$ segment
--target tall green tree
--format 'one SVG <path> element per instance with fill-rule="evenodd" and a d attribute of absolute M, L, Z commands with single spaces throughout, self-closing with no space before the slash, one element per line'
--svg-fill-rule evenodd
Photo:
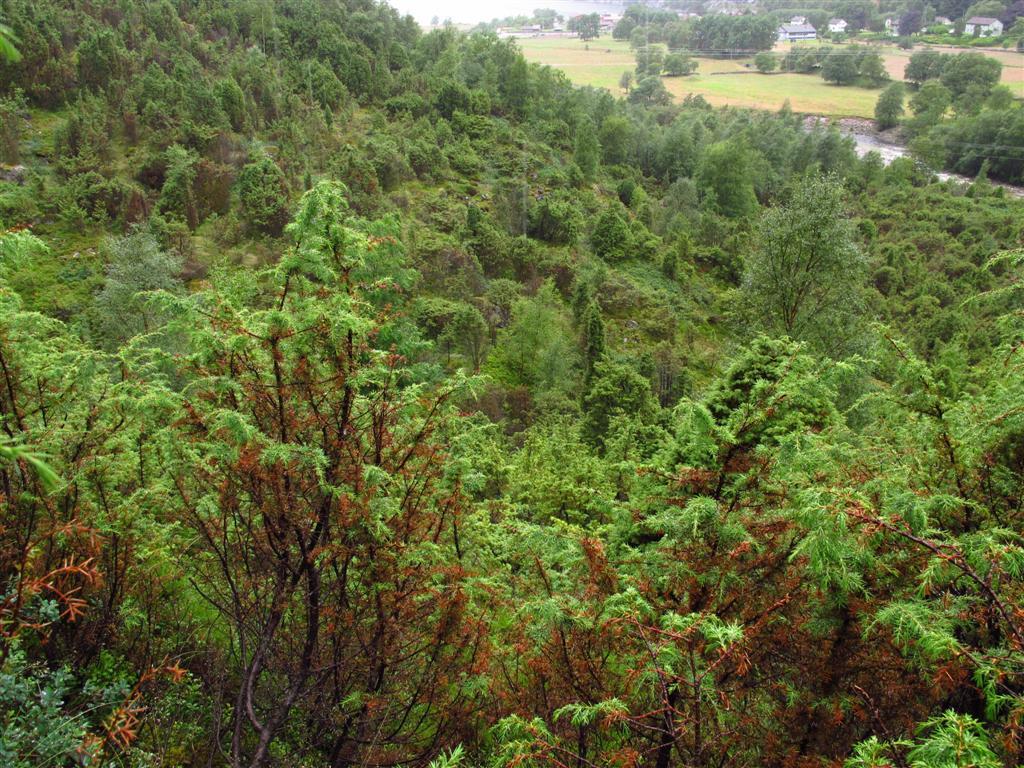
<path fill-rule="evenodd" d="M 530 82 L 528 66 L 526 61 L 521 54 L 517 54 L 513 60 L 502 86 L 505 96 L 505 104 L 512 114 L 521 118 L 527 114 L 530 97 Z"/>
<path fill-rule="evenodd" d="M 584 371 L 584 386 L 589 387 L 593 377 L 595 365 L 605 357 L 605 332 L 601 309 L 596 300 L 591 300 L 588 304 L 581 319 L 582 331 Z"/>
<path fill-rule="evenodd" d="M 857 57 L 845 52 L 833 51 L 823 56 L 821 67 L 821 75 L 824 80 L 841 86 L 852 85 L 860 75 Z"/>
<path fill-rule="evenodd" d="M 244 217 L 254 230 L 276 237 L 281 234 L 288 219 L 288 196 L 285 176 L 276 163 L 268 157 L 264 156 L 243 167 L 237 182 L 237 189 Z"/>
<path fill-rule="evenodd" d="M 910 107 L 914 115 L 907 123 L 908 131 L 914 135 L 922 133 L 938 124 L 943 118 L 952 103 L 952 92 L 939 82 L 930 80 L 924 83 L 916 93 L 910 98 Z"/>
<path fill-rule="evenodd" d="M 904 71 L 904 78 L 918 86 L 929 80 L 936 80 L 940 78 L 949 58 L 938 51 L 926 50 L 912 54 Z"/>
<path fill-rule="evenodd" d="M 585 179 L 593 180 L 599 166 L 601 149 L 593 121 L 588 117 L 584 117 L 579 120 L 576 132 L 574 158 L 576 163 L 583 173 Z"/>
<path fill-rule="evenodd" d="M 826 177 L 811 177 L 800 181 L 784 205 L 765 212 L 757 228 L 757 247 L 748 260 L 743 279 L 743 299 L 757 327 L 767 332 L 810 342 L 819 350 L 833 354 L 845 354 L 857 339 L 867 261 L 857 246 L 855 231 L 846 214 L 843 187 L 837 179 Z"/>
<path fill-rule="evenodd" d="M 682 52 L 676 52 L 665 56 L 664 67 L 665 74 L 675 77 L 689 75 L 697 71 L 699 65 L 693 58 Z"/>
<path fill-rule="evenodd" d="M 616 262 L 625 259 L 628 255 L 631 239 L 629 226 L 618 210 L 610 205 L 599 217 L 589 238 L 590 247 L 597 256 L 609 262 Z"/>
<path fill-rule="evenodd" d="M 904 103 L 905 89 L 901 83 L 892 83 L 880 94 L 875 107 L 875 119 L 879 129 L 884 130 L 897 126 L 904 113 Z"/>
<path fill-rule="evenodd" d="M 161 190 L 158 204 L 160 211 L 182 220 L 193 230 L 199 223 L 199 204 L 195 185 L 196 181 L 198 159 L 195 153 L 179 145 L 174 145 L 166 150 L 167 170 L 165 180 Z"/>
<path fill-rule="evenodd" d="M 606 359 L 595 363 L 591 382 L 583 400 L 584 415 L 583 433 L 594 446 L 603 447 L 612 436 L 611 430 L 618 419 L 633 420 L 641 424 L 648 424 L 654 421 L 659 411 L 659 407 L 651 391 L 650 382 L 632 367 L 624 363 Z"/>
<path fill-rule="evenodd" d="M 672 97 L 659 76 L 649 75 L 640 79 L 630 92 L 628 97 L 630 102 L 642 104 L 661 106 L 671 103 Z"/>
<path fill-rule="evenodd" d="M 576 385 L 572 372 L 578 361 L 578 349 L 574 341 L 571 322 L 563 313 L 553 286 L 548 282 L 533 298 L 521 298 L 515 303 L 510 324 L 498 332 L 497 341 L 487 362 L 485 372 L 510 385 L 528 387 L 535 392 L 572 392 Z"/>
<path fill-rule="evenodd" d="M 965 93 L 972 87 L 981 87 L 986 93 L 999 82 L 1002 72 L 1002 62 L 980 52 L 971 51 L 953 55 L 943 66 L 940 78 L 943 85 L 950 90 L 955 100 Z"/>
<path fill-rule="evenodd" d="M 146 293 L 158 291 L 181 293 L 184 287 L 180 278 L 183 265 L 181 257 L 163 250 L 155 237 L 145 230 L 137 230 L 124 236 L 110 239 L 104 244 L 102 252 L 107 263 L 104 286 L 95 298 L 91 323 L 103 346 L 115 348 L 134 336 L 154 331 L 167 316 L 147 298 Z"/>
<path fill-rule="evenodd" d="M 696 180 L 708 207 L 729 217 L 738 218 L 749 216 L 757 211 L 758 203 L 754 190 L 750 149 L 743 141 L 730 140 L 713 144 L 707 148 L 697 169 Z"/>
<path fill-rule="evenodd" d="M 600 15 L 596 13 L 591 13 L 578 16 L 572 19 L 569 26 L 570 30 L 575 31 L 580 39 L 586 41 L 597 38 L 600 34 Z"/>

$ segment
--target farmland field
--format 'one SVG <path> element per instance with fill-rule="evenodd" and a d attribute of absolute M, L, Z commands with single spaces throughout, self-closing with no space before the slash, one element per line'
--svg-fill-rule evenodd
<path fill-rule="evenodd" d="M 969 49 L 950 46 L 918 46 L 911 50 L 905 50 L 893 45 L 881 46 L 880 51 L 887 71 L 892 79 L 898 80 L 903 78 L 903 73 L 911 55 L 922 50 L 931 50 L 946 53 L 958 53 L 970 50 L 975 50 L 999 61 L 1003 64 L 1002 82 L 1011 87 L 1016 97 L 1024 97 L 1024 54 L 1011 50 L 989 49 Z M 775 49 L 780 55 L 788 52 L 791 46 L 787 44 L 778 44 Z M 819 44 L 828 44 L 841 49 L 850 47 L 854 44 L 836 46 L 826 41 Z"/>
<path fill-rule="evenodd" d="M 872 117 L 879 90 L 875 89 L 831 86 L 816 75 L 790 74 L 760 75 L 752 70 L 749 59 L 729 60 L 698 58 L 699 70 L 691 77 L 664 78 L 665 85 L 676 98 L 698 93 L 713 105 L 777 109 L 788 99 L 793 109 L 800 112 L 847 117 Z M 562 69 L 575 84 L 606 88 L 616 94 L 623 93 L 618 83 L 622 73 L 634 69 L 634 56 L 627 43 L 606 37 L 586 43 L 572 38 L 524 38 L 517 41 L 528 60 Z M 1009 51 L 983 51 L 1004 63 L 1003 81 L 1012 87 L 1016 95 L 1024 97 L 1024 55 Z M 893 79 L 900 79 L 911 52 L 887 45 L 882 51 L 887 71 Z M 778 45 L 776 51 L 780 56 L 789 50 L 789 45 Z"/>

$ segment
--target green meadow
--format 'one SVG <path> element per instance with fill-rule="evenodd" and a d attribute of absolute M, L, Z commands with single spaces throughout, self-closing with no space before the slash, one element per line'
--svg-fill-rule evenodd
<path fill-rule="evenodd" d="M 779 108 L 788 100 L 794 111 L 840 117 L 872 117 L 879 89 L 834 86 L 815 75 L 780 73 L 763 75 L 754 71 L 751 59 L 726 60 L 698 58 L 699 68 L 693 76 L 663 79 L 666 87 L 679 100 L 690 94 L 700 95 L 715 106 L 735 106 L 773 110 Z M 563 70 L 574 84 L 606 88 L 616 94 L 623 93 L 619 83 L 622 73 L 634 70 L 634 56 L 627 43 L 606 37 L 586 43 L 577 39 L 561 38 L 524 38 L 517 41 L 527 59 Z M 987 52 L 1004 64 L 1003 82 L 1011 86 L 1017 95 L 1024 95 L 1024 56 L 1010 51 Z M 900 79 L 911 52 L 885 46 L 882 53 L 887 70 L 894 79 Z M 788 50 L 789 45 L 779 45 L 775 51 L 781 56 Z"/>

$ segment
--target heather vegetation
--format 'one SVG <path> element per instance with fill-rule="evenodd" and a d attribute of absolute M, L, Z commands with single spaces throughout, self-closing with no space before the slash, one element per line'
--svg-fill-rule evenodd
<path fill-rule="evenodd" d="M 672 104 L 648 70 L 626 97 L 571 85 L 559 71 L 527 63 L 513 42 L 445 27 L 430 31 L 369 0 L 0 1 L 0 765 L 35 766 L 541 766 L 993 768 L 1024 762 L 1024 321 L 1021 300 L 1024 203 L 988 181 L 942 182 L 916 161 L 857 157 L 850 140 L 791 113 L 712 108 L 699 97 Z M 935 117 L 917 135 L 933 144 L 992 118 L 998 85 L 981 97 L 945 69 L 908 93 L 886 90 L 892 123 Z"/>

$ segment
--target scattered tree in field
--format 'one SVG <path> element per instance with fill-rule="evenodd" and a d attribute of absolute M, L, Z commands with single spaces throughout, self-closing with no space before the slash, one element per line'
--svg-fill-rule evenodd
<path fill-rule="evenodd" d="M 664 64 L 664 73 L 669 76 L 682 76 L 689 75 L 697 71 L 698 67 L 698 63 L 691 57 L 683 53 L 678 52 L 669 54 L 665 59 Z"/>
<path fill-rule="evenodd" d="M 983 89 L 986 95 L 999 81 L 1002 73 L 1002 65 L 1000 61 L 982 53 L 972 51 L 951 55 L 942 68 L 940 79 L 942 83 L 952 93 L 954 101 L 973 87 Z"/>
<path fill-rule="evenodd" d="M 849 85 L 860 82 L 866 85 L 877 86 L 889 79 L 884 64 L 879 52 L 870 49 L 857 52 L 850 50 L 834 50 L 821 54 L 821 75 L 824 80 L 840 85 Z"/>
<path fill-rule="evenodd" d="M 870 50 L 865 52 L 858 58 L 858 72 L 860 79 L 868 85 L 876 87 L 889 80 L 889 76 L 884 64 L 882 57 L 877 51 Z"/>
<path fill-rule="evenodd" d="M 568 27 L 570 31 L 575 31 L 580 39 L 585 41 L 597 38 L 600 33 L 600 16 L 596 13 L 591 13 L 578 16 L 569 20 Z"/>
<path fill-rule="evenodd" d="M 660 77 L 650 75 L 640 79 L 636 86 L 630 91 L 629 102 L 652 105 L 665 105 L 671 103 L 671 95 L 666 88 Z"/>
<path fill-rule="evenodd" d="M 904 71 L 904 78 L 918 86 L 929 80 L 935 80 L 939 79 L 948 60 L 947 56 L 937 51 L 925 50 L 912 54 Z"/>
<path fill-rule="evenodd" d="M 667 64 L 665 45 L 646 45 L 636 50 L 636 65 L 635 72 L 637 80 L 641 82 L 647 77 L 659 77 L 665 69 Z"/>
<path fill-rule="evenodd" d="M 771 73 L 777 70 L 779 65 L 778 58 L 768 51 L 760 51 L 754 58 L 754 64 L 759 73 L 766 74 Z"/>
<path fill-rule="evenodd" d="M 821 66 L 821 75 L 824 80 L 841 86 L 850 85 L 856 81 L 860 74 L 858 63 L 856 57 L 846 52 L 833 52 L 829 55 L 824 56 Z"/>

